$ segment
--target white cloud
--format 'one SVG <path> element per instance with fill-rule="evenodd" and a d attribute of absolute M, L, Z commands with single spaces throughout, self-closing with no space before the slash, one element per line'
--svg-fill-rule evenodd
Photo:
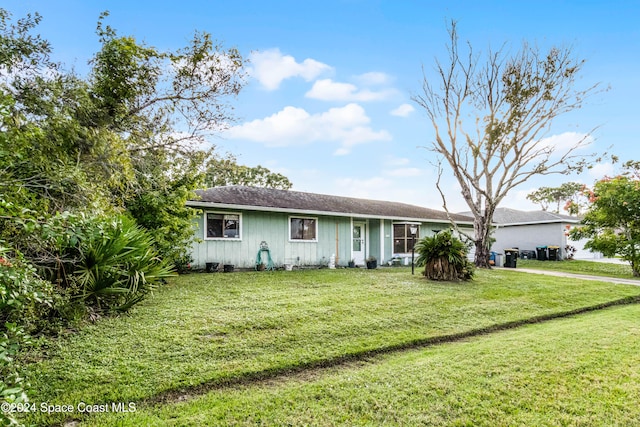
<path fill-rule="evenodd" d="M 613 164 L 609 162 L 601 163 L 594 165 L 588 169 L 588 173 L 590 177 L 591 177 L 595 180 L 599 180 L 605 178 L 606 176 L 610 177 L 616 175 L 616 173 Z"/>
<path fill-rule="evenodd" d="M 362 102 L 382 100 L 387 99 L 397 92 L 392 89 L 386 89 L 378 91 L 374 91 L 367 89 L 358 90 L 358 87 L 350 83 L 335 82 L 330 79 L 323 79 L 315 82 L 312 88 L 305 95 L 305 97 L 315 99 L 326 101 L 358 101 Z"/>
<path fill-rule="evenodd" d="M 401 158 L 390 156 L 387 159 L 386 164 L 390 166 L 402 166 L 406 165 L 410 163 L 410 159 L 406 158 Z"/>
<path fill-rule="evenodd" d="M 422 169 L 413 167 L 408 167 L 404 168 L 398 168 L 385 171 L 385 175 L 396 177 L 415 177 L 423 175 L 424 171 Z"/>
<path fill-rule="evenodd" d="M 437 192 L 429 191 L 423 187 L 403 184 L 405 181 L 400 181 L 396 178 L 389 178 L 377 176 L 369 178 L 358 178 L 346 177 L 333 180 L 333 194 L 351 197 L 399 202 L 439 210 L 443 210 L 441 198 Z M 452 201 L 449 205 L 451 210 L 451 208 L 463 210 L 465 205 Z"/>
<path fill-rule="evenodd" d="M 300 63 L 296 61 L 294 57 L 289 55 L 283 55 L 279 49 L 270 49 L 262 52 L 252 52 L 250 59 L 251 67 L 249 67 L 249 74 L 258 80 L 262 86 L 269 90 L 273 90 L 277 89 L 282 81 L 289 78 L 300 77 L 308 81 L 312 81 L 320 75 L 333 69 L 333 68 L 326 64 L 309 58 Z"/>
<path fill-rule="evenodd" d="M 245 139 L 263 143 L 268 146 L 274 147 L 291 146 L 311 143 L 319 141 L 332 141 L 342 144 L 333 154 L 342 155 L 348 154 L 355 145 L 376 141 L 385 141 L 391 139 L 391 135 L 385 130 L 375 131 L 369 127 L 370 120 L 365 111 L 360 105 L 352 103 L 343 107 L 333 108 L 325 112 L 313 115 L 301 108 L 289 106 L 271 116 L 261 119 L 257 119 L 232 128 L 225 134 L 232 139 Z"/>
<path fill-rule="evenodd" d="M 394 109 L 390 111 L 390 114 L 394 116 L 405 117 L 412 113 L 415 109 L 412 105 L 408 104 L 405 103 Z"/>
<path fill-rule="evenodd" d="M 521 188 L 512 189 L 507 195 L 501 202 L 499 207 L 503 207 L 526 211 L 533 210 L 541 210 L 540 206 L 534 203 L 527 199 L 527 195 L 539 189 L 539 187 L 530 186 L 526 188 L 519 187 Z"/>
<path fill-rule="evenodd" d="M 384 73 L 380 72 L 369 72 L 354 77 L 357 81 L 361 84 L 368 86 L 375 85 L 381 85 L 388 84 L 393 80 L 390 76 Z"/>
<path fill-rule="evenodd" d="M 347 177 L 348 178 L 340 178 L 335 180 L 335 187 L 339 190 L 341 195 L 352 197 L 374 199 L 388 199 L 384 196 L 394 190 L 394 181 L 392 180 L 381 177 L 376 177 L 364 179 L 360 179 Z"/>
<path fill-rule="evenodd" d="M 539 148 L 547 147 L 553 150 L 553 152 L 558 153 L 560 156 L 579 144 L 581 148 L 585 148 L 593 143 L 594 141 L 593 137 L 588 134 L 572 132 L 564 132 L 564 133 L 544 138 L 539 142 Z"/>

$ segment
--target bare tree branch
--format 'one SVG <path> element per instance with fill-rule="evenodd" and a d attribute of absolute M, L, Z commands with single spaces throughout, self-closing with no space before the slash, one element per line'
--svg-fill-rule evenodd
<path fill-rule="evenodd" d="M 585 62 L 574 58 L 571 48 L 551 48 L 547 53 L 526 43 L 514 55 L 508 55 L 506 45 L 481 57 L 476 55 L 468 42 L 466 55 L 460 52 L 456 23 L 452 22 L 449 29 L 448 62 L 444 63 L 436 60 L 435 78 L 428 78 L 423 66 L 422 93 L 411 97 L 426 113 L 435 133 L 431 148 L 447 163 L 461 188 L 462 195 L 473 215 L 476 249 L 476 266 L 488 267 L 488 246 L 494 211 L 509 191 L 536 175 L 563 174 L 584 168 L 586 159 L 593 155 L 585 155 L 579 152 L 591 142 L 591 132 L 584 135 L 570 147 L 561 152 L 545 143 L 544 137 L 557 117 L 582 107 L 587 98 L 599 89 L 598 83 L 583 89 L 576 88 L 576 79 Z M 437 186 L 448 212 L 445 195 L 440 186 L 442 169 L 439 169 Z M 475 116 L 471 123 L 466 119 Z"/>

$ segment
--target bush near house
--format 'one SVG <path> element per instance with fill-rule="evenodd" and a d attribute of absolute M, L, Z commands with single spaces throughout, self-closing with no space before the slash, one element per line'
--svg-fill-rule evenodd
<path fill-rule="evenodd" d="M 467 260 L 468 247 L 459 239 L 453 236 L 451 231 L 442 231 L 433 236 L 423 238 L 415 245 L 415 250 L 418 254 L 416 265 L 425 267 L 424 274 L 425 277 L 432 280 L 455 281 L 472 279 L 474 274 L 474 265 Z"/>

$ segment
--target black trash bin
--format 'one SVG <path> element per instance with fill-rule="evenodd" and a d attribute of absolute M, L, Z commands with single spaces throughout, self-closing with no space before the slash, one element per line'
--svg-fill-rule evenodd
<path fill-rule="evenodd" d="M 555 261 L 559 260 L 559 246 L 548 246 L 548 250 L 549 260 L 551 261 Z"/>
<path fill-rule="evenodd" d="M 547 256 L 547 246 L 540 246 L 536 247 L 537 256 L 537 260 L 543 261 L 548 259 Z"/>
<path fill-rule="evenodd" d="M 522 250 L 520 251 L 519 252 L 519 257 L 523 259 L 536 259 L 536 251 L 530 250 Z"/>
<path fill-rule="evenodd" d="M 517 263 L 518 251 L 517 249 L 505 249 L 505 267 L 512 268 L 516 268 Z"/>

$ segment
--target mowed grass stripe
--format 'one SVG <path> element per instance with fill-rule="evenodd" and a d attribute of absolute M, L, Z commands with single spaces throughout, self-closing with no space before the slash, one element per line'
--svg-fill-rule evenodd
<path fill-rule="evenodd" d="M 272 380 L 281 380 L 314 370 L 332 368 L 351 363 L 366 360 L 380 355 L 400 352 L 422 348 L 434 345 L 450 343 L 489 334 L 513 329 L 532 324 L 546 322 L 613 307 L 625 305 L 636 304 L 640 302 L 640 295 L 638 295 L 568 311 L 531 317 L 509 322 L 447 335 L 442 335 L 414 340 L 394 345 L 384 346 L 370 350 L 346 354 L 333 358 L 315 361 L 310 363 L 302 363 L 275 370 L 270 369 L 254 372 L 246 372 L 234 377 L 202 384 L 195 386 L 168 391 L 141 401 L 143 405 L 170 403 L 180 401 L 218 389 L 222 389 Z"/>
<path fill-rule="evenodd" d="M 144 407 L 134 414 L 110 414 L 86 420 L 85 426 L 107 426 L 111 425 L 198 426 L 306 425 L 321 426 L 364 425 L 415 426 L 422 425 L 445 426 L 478 426 L 637 425 L 640 414 L 640 341 L 640 306 L 632 305 L 584 314 L 434 347 L 381 356 L 356 366 L 326 371 L 319 377 L 297 376 L 286 382 L 263 383 L 213 391 L 187 402 Z"/>
<path fill-rule="evenodd" d="M 34 387 L 32 401 L 75 405 L 79 403 L 139 402 L 172 395 L 173 391 L 234 383 L 246 378 L 278 375 L 283 372 L 350 359 L 355 355 L 374 354 L 382 349 L 397 349 L 503 324 L 581 310 L 640 294 L 637 287 L 575 280 L 505 271 L 481 271 L 473 283 L 431 283 L 402 269 L 238 273 L 182 276 L 126 316 L 107 319 L 81 329 L 78 333 L 51 343 L 41 353 L 31 356 L 35 362 L 25 374 Z M 35 414 L 28 420 L 45 424 L 62 420 L 64 416 Z"/>

